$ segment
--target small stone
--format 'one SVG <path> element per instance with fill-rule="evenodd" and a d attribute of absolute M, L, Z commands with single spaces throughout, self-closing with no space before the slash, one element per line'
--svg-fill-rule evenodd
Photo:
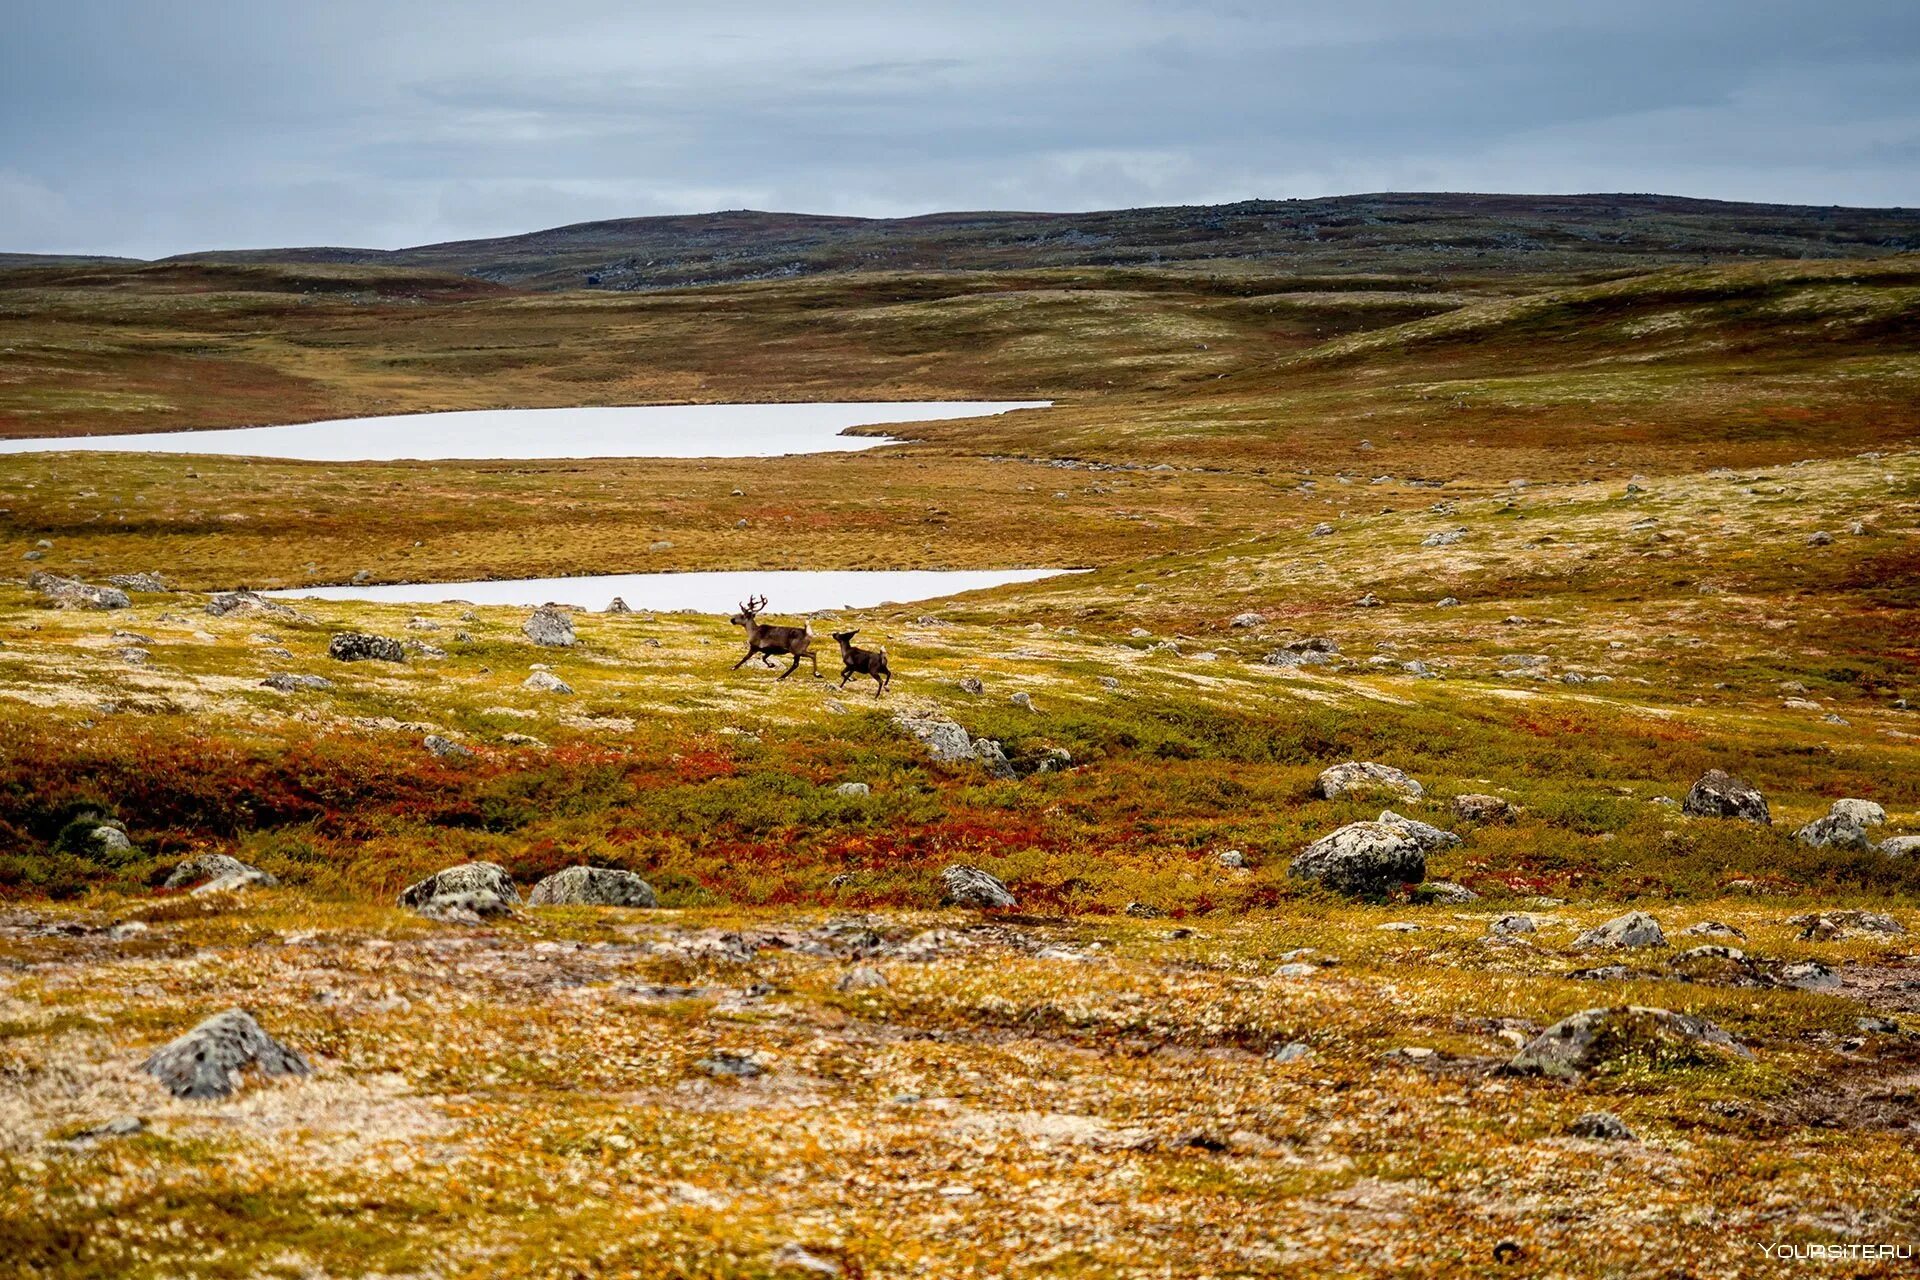
<path fill-rule="evenodd" d="M 474 758 L 474 752 L 463 744 L 440 735 L 429 734 L 423 740 L 423 745 L 429 753 L 439 759 L 452 760 L 465 760 Z"/>
<path fill-rule="evenodd" d="M 1013 705 L 1027 711 L 1034 711 L 1035 707 L 1029 694 L 1025 692 L 1016 692 L 1009 697 L 1009 702 Z"/>
<path fill-rule="evenodd" d="M 1129 902 L 1123 910 L 1126 915 L 1134 918 L 1151 919 L 1163 918 L 1167 913 L 1162 909 L 1142 902 Z"/>
<path fill-rule="evenodd" d="M 984 684 L 978 676 L 968 676 L 962 678 L 958 683 L 958 689 L 968 694 L 977 696 L 984 693 Z"/>
<path fill-rule="evenodd" d="M 610 602 L 604 612 L 609 615 L 627 615 L 633 612 L 623 598 L 616 596 Z"/>
<path fill-rule="evenodd" d="M 1272 1049 L 1267 1056 L 1272 1061 L 1278 1063 L 1290 1063 L 1304 1060 L 1312 1056 L 1312 1048 L 1304 1042 L 1292 1041 Z"/>
<path fill-rule="evenodd" d="M 1582 1114 L 1570 1125 L 1569 1132 L 1572 1136 L 1592 1140 L 1637 1142 L 1639 1137 L 1617 1116 L 1610 1112 L 1597 1111 Z"/>
<path fill-rule="evenodd" d="M 1228 849 L 1218 854 L 1217 861 L 1221 867 L 1229 869 L 1245 869 L 1249 865 L 1245 854 L 1237 849 Z"/>
<path fill-rule="evenodd" d="M 572 621 L 565 613 L 548 604 L 535 610 L 523 622 L 521 628 L 524 634 L 537 645 L 552 647 L 571 647 L 576 643 L 577 637 Z"/>
<path fill-rule="evenodd" d="M 331 636 L 328 647 L 328 655 L 335 660 L 345 662 L 372 660 L 396 663 L 404 663 L 406 656 L 405 648 L 399 641 L 372 634 L 356 632 L 346 632 Z"/>
<path fill-rule="evenodd" d="M 1739 819 L 1765 825 L 1770 824 L 1771 818 L 1767 802 L 1758 790 L 1720 769 L 1711 769 L 1690 788 L 1682 804 L 1683 811 L 1692 816 Z"/>
<path fill-rule="evenodd" d="M 837 785 L 834 789 L 836 794 L 850 798 L 860 798 L 869 796 L 871 792 L 871 786 L 865 782 L 849 781 Z"/>
<path fill-rule="evenodd" d="M 836 988 L 843 993 L 856 993 L 889 988 L 891 983 L 877 967 L 862 965 L 854 968 L 841 978 Z"/>
<path fill-rule="evenodd" d="M 539 670 L 531 673 L 522 683 L 522 688 L 532 691 L 547 692 L 564 695 L 574 694 L 574 688 L 549 671 Z"/>
<path fill-rule="evenodd" d="M 728 1050 L 715 1050 L 697 1062 L 696 1066 L 707 1074 L 717 1077 L 747 1079 L 756 1078 L 766 1073 L 766 1068 L 752 1053 Z"/>
<path fill-rule="evenodd" d="M 1514 806 L 1502 797 L 1479 793 L 1470 793 L 1455 796 L 1451 802 L 1457 816 L 1466 821 L 1482 823 L 1507 822 L 1515 815 Z"/>

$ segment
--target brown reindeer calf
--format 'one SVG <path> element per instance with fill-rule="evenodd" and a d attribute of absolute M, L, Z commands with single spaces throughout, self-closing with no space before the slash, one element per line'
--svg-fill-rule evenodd
<path fill-rule="evenodd" d="M 843 665 L 840 687 L 844 688 L 847 680 L 856 674 L 869 675 L 876 680 L 876 698 L 885 692 L 892 678 L 885 650 L 869 650 L 855 647 L 851 642 L 857 630 L 848 631 L 833 633 L 833 638 L 839 643 Z"/>
<path fill-rule="evenodd" d="M 779 679 L 784 680 L 796 670 L 803 657 L 812 662 L 814 678 L 821 678 L 817 658 L 811 650 L 813 636 L 809 625 L 795 626 L 761 624 L 756 616 L 767 605 L 766 597 L 750 597 L 730 620 L 732 624 L 745 628 L 748 647 L 747 653 L 731 668 L 735 670 L 758 654 L 766 666 L 773 667 L 772 655 L 790 656 L 792 663 Z"/>

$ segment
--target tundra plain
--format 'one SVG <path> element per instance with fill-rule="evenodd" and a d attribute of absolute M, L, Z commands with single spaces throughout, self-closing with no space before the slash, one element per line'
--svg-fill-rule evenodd
<path fill-rule="evenodd" d="M 367 263 L 56 264 L 0 271 L 0 429 L 11 435 L 228 426 L 431 409 L 688 401 L 1053 398 L 1054 409 L 918 427 L 901 447 L 790 459 L 325 464 L 122 454 L 0 458 L 0 804 L 0 1240 L 8 1269 L 25 1276 L 1779 1275 L 1779 1250 L 1852 1247 L 1823 1274 L 1898 1274 L 1920 1233 L 1910 1154 L 1920 1129 L 1920 858 L 1898 840 L 1920 832 L 1920 264 L 1907 255 L 1753 261 L 1706 246 L 1688 263 L 1381 253 L 1355 267 L 1253 260 L 846 273 L 631 293 L 552 291 Z M 533 644 L 521 609 L 211 600 L 232 588 L 701 569 L 1046 567 L 1089 572 L 947 600 L 814 617 L 829 681 L 746 666 L 726 614 L 619 614 L 573 600 L 571 646 Z M 540 906 L 449 922 L 396 905 L 407 885 L 467 862 L 498 863 L 520 889 L 577 864 L 638 872 L 657 907 Z M 180 1100 L 138 1069 L 152 1051 L 224 1009 L 244 1008 L 313 1070 Z M 1387 810 L 1437 828 L 1425 878 L 1464 889 L 1348 896 L 1288 873 L 1309 843 Z M 1524 1045 L 1582 1010 L 1628 1008 L 1706 1020 L 1732 1045 L 1616 1018 L 1572 1071 L 1515 1069 Z M 153 571 L 168 586 L 110 610 L 61 608 L 25 580 L 40 571 L 89 582 Z M 1765 794 L 1770 823 L 1688 814 L 1677 802 L 1712 768 Z M 278 881 L 205 895 L 162 887 L 180 862 L 219 853 Z M 1353 760 L 1404 770 L 1421 793 L 1316 795 L 1323 770 Z M 888 649 L 894 688 L 837 682 L 829 631 Z M 1795 838 L 1844 798 L 1877 803 L 1886 819 L 1838 847 Z M 1005 911 L 942 904 L 948 865 L 986 870 L 1018 899 Z M 998 744 L 1005 759 L 934 760 L 912 729 L 934 722 Z M 405 661 L 337 662 L 328 647 L 344 631 L 399 640 Z M 1646 913 L 1664 945 L 1620 946 L 1604 924 Z"/>

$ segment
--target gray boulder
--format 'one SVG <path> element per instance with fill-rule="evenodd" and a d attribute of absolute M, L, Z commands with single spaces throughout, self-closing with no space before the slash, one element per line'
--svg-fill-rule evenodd
<path fill-rule="evenodd" d="M 1480 895 L 1460 884 L 1446 881 L 1426 881 L 1414 887 L 1411 893 L 1412 901 L 1425 905 L 1450 906 L 1465 905 L 1479 900 Z"/>
<path fill-rule="evenodd" d="M 1907 931 L 1897 920 L 1885 914 L 1857 909 L 1835 909 L 1817 913 L 1809 913 L 1790 917 L 1787 923 L 1802 927 L 1801 939 L 1823 941 L 1863 933 L 1889 937 L 1904 935 Z"/>
<path fill-rule="evenodd" d="M 321 676 L 295 673 L 275 673 L 262 680 L 260 686 L 283 692 L 293 692 L 303 690 L 325 690 L 333 687 L 333 682 Z"/>
<path fill-rule="evenodd" d="M 1878 847 L 1879 851 L 1890 856 L 1913 856 L 1920 855 L 1920 835 L 1893 836 L 1881 841 Z"/>
<path fill-rule="evenodd" d="M 1377 823 L 1399 828 L 1416 842 L 1424 852 L 1430 853 L 1440 849 L 1460 846 L 1462 842 L 1460 836 L 1427 823 L 1398 814 L 1391 810 L 1385 810 L 1378 816 Z"/>
<path fill-rule="evenodd" d="M 1318 776 L 1315 793 L 1329 800 L 1349 795 L 1388 793 L 1407 799 L 1417 799 L 1424 794 L 1423 785 L 1399 769 L 1370 762 L 1347 762 L 1327 768 Z"/>
<path fill-rule="evenodd" d="M 633 613 L 622 597 L 615 596 L 610 602 L 604 612 L 610 615 L 625 615 Z"/>
<path fill-rule="evenodd" d="M 158 1079 L 176 1097 L 192 1099 L 223 1098 L 233 1093 L 236 1073 L 251 1066 L 265 1076 L 306 1075 L 311 1070 L 303 1056 L 268 1035 L 251 1015 L 238 1008 L 210 1017 L 154 1053 L 141 1064 L 140 1070 Z"/>
<path fill-rule="evenodd" d="M 467 910 L 479 915 L 498 914 L 519 902 L 519 894 L 508 872 L 497 864 L 482 861 L 463 864 L 442 870 L 409 887 L 399 895 L 399 905 L 428 913 L 435 908 L 437 903 L 446 910 Z M 483 897 L 491 897 L 500 904 L 500 911 L 493 910 Z M 439 902 L 456 897 L 466 899 L 457 904 Z"/>
<path fill-rule="evenodd" d="M 635 873 L 623 870 L 582 866 L 568 867 L 537 882 L 526 899 L 530 905 L 586 905 L 652 908 L 658 905 L 657 895 L 651 885 Z"/>
<path fill-rule="evenodd" d="M 563 680 L 546 670 L 535 670 L 522 683 L 522 688 L 532 691 L 547 692 L 565 695 L 574 693 L 574 689 Z"/>
<path fill-rule="evenodd" d="M 848 798 L 861 798 L 869 796 L 871 792 L 870 784 L 857 781 L 839 783 L 834 789 L 837 795 Z"/>
<path fill-rule="evenodd" d="M 1341 893 L 1376 896 L 1402 884 L 1417 883 L 1425 878 L 1426 855 L 1419 843 L 1400 828 L 1377 822 L 1351 823 L 1313 842 L 1289 864 L 1289 874 L 1296 878 L 1315 881 Z"/>
<path fill-rule="evenodd" d="M 1865 828 L 1883 825 L 1886 821 L 1885 809 L 1876 802 L 1853 798 L 1835 800 L 1830 807 L 1829 816 L 1844 817 Z"/>
<path fill-rule="evenodd" d="M 452 760 L 465 760 L 474 758 L 474 752 L 463 744 L 440 735 L 430 734 L 423 739 L 423 745 L 429 753 L 439 759 Z"/>
<path fill-rule="evenodd" d="M 1795 837 L 1798 842 L 1809 847 L 1864 851 L 1872 847 L 1866 831 L 1850 814 L 1831 813 L 1806 824 L 1798 830 Z"/>
<path fill-rule="evenodd" d="M 272 875 L 228 855 L 208 853 L 188 858 L 179 863 L 163 883 L 163 888 L 172 890 L 197 885 L 203 890 L 212 892 L 249 887 L 275 887 L 279 882 Z"/>
<path fill-rule="evenodd" d="M 535 609 L 522 624 L 522 632 L 536 644 L 551 647 L 572 647 L 578 639 L 572 621 L 567 615 L 550 605 Z"/>
<path fill-rule="evenodd" d="M 1708 771 L 1690 788 L 1682 804 L 1682 811 L 1692 816 L 1735 819 L 1770 825 L 1771 819 L 1767 801 L 1757 789 L 1718 768 Z"/>
<path fill-rule="evenodd" d="M 27 586 L 51 602 L 55 607 L 88 610 L 112 610 L 130 607 L 131 601 L 125 591 L 115 587 L 95 587 L 79 580 L 45 571 L 37 571 L 28 578 Z"/>
<path fill-rule="evenodd" d="M 128 592 L 157 593 L 164 593 L 170 590 L 162 576 L 151 572 L 109 575 L 107 581 L 110 585 Z"/>
<path fill-rule="evenodd" d="M 213 595 L 205 607 L 205 612 L 211 616 L 222 617 L 235 615 L 268 617 L 286 621 L 302 621 L 302 615 L 288 605 L 263 597 L 252 591 L 243 589 Z"/>
<path fill-rule="evenodd" d="M 1003 882 L 983 870 L 962 864 L 954 864 L 944 869 L 941 874 L 944 891 L 943 905 L 947 904 L 970 907 L 982 910 L 1004 910 L 1017 906 L 1017 899 Z"/>
<path fill-rule="evenodd" d="M 1615 1006 L 1585 1009 L 1552 1025 L 1522 1047 L 1506 1068 L 1518 1074 L 1537 1074 L 1570 1079 L 1623 1058 L 1642 1057 L 1656 1063 L 1695 1060 L 1707 1053 L 1716 1057 L 1729 1056 L 1752 1057 L 1751 1053 L 1710 1020 L 1655 1007 Z"/>
<path fill-rule="evenodd" d="M 328 653 L 331 658 L 343 662 L 372 660 L 396 663 L 403 663 L 407 653 L 401 642 L 386 637 L 360 632 L 345 632 L 334 635 L 329 641 Z"/>
<path fill-rule="evenodd" d="M 1717 921 L 1701 921 L 1681 931 L 1680 937 L 1730 937 L 1745 940 L 1747 935 L 1736 927 Z"/>
<path fill-rule="evenodd" d="M 1635 911 L 1619 916 L 1583 933 L 1576 938 L 1573 945 L 1576 950 L 1601 950 L 1635 948 L 1656 948 L 1668 945 L 1660 925 L 1650 914 Z"/>
<path fill-rule="evenodd" d="M 1514 816 L 1514 806 L 1502 797 L 1479 793 L 1469 793 L 1455 796 L 1452 805 L 1457 816 L 1464 820 L 1481 823 L 1506 822 Z"/>

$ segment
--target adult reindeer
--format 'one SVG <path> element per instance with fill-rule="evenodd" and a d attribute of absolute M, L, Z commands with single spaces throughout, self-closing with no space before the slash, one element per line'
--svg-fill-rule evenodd
<path fill-rule="evenodd" d="M 795 671 L 803 657 L 812 662 L 814 678 L 821 678 L 817 658 L 811 650 L 813 636 L 809 625 L 795 626 L 761 624 L 756 615 L 767 606 L 767 599 L 761 595 L 741 604 L 739 613 L 731 618 L 730 622 L 745 629 L 748 647 L 747 653 L 731 668 L 735 670 L 757 654 L 768 668 L 774 666 L 772 655 L 790 656 L 793 662 L 779 678 L 783 680 Z"/>

